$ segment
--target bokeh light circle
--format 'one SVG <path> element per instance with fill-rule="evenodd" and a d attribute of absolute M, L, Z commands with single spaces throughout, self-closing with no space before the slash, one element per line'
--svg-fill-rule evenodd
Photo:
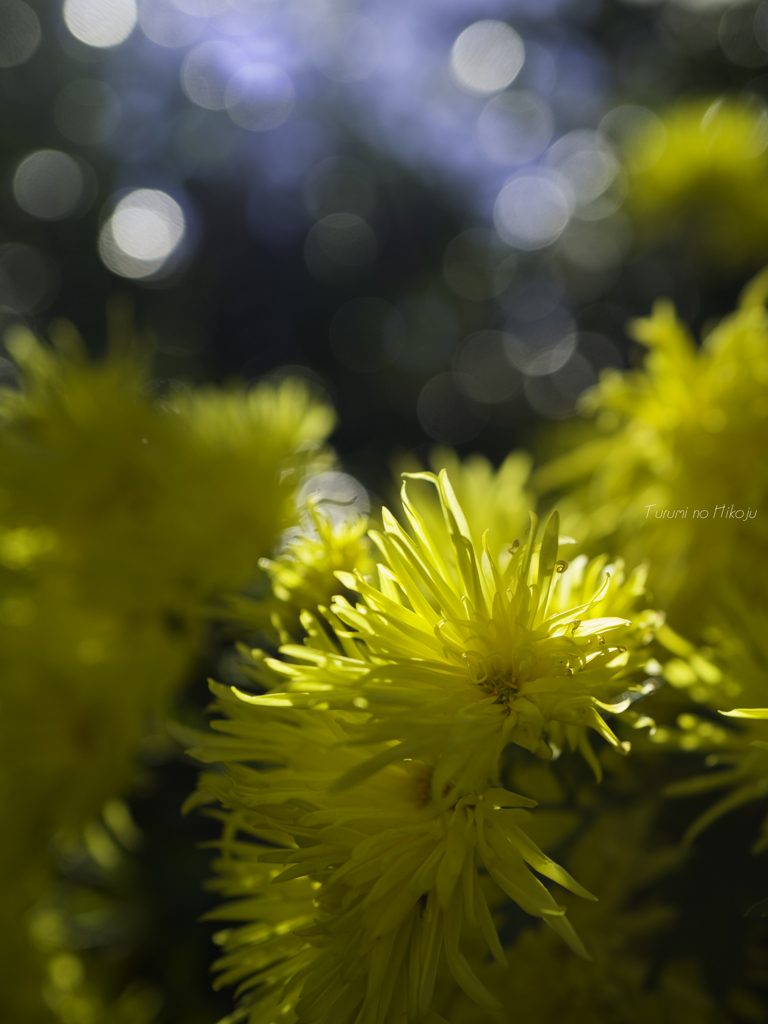
<path fill-rule="evenodd" d="M 184 215 L 179 204 L 166 193 L 159 190 L 141 189 L 133 192 L 119 202 L 112 216 L 113 235 L 120 248 L 129 255 L 139 259 L 149 260 L 166 259 L 176 247 L 184 233 L 185 227 Z"/>
<path fill-rule="evenodd" d="M 63 11 L 65 24 L 73 36 L 87 45 L 97 48 L 111 48 L 126 40 L 136 25 L 138 14 L 135 0 L 65 0 Z"/>
<path fill-rule="evenodd" d="M 233 75 L 242 64 L 243 58 L 242 51 L 234 44 L 218 41 L 203 42 L 187 54 L 181 68 L 181 84 L 189 99 L 202 108 L 212 110 L 222 110 L 227 106 L 226 98 L 228 85 Z"/>
<path fill-rule="evenodd" d="M 638 172 L 646 170 L 656 163 L 664 151 L 666 144 L 666 131 L 660 118 L 647 108 L 636 105 L 621 105 L 610 110 L 601 120 L 599 126 L 599 133 L 615 144 L 621 151 L 624 163 L 631 171 Z"/>
<path fill-rule="evenodd" d="M 24 64 L 33 54 L 41 41 L 41 32 L 39 20 L 31 7 L 19 0 L 0 0 L 0 68 L 9 68 Z"/>
<path fill-rule="evenodd" d="M 29 214 L 43 220 L 60 220 L 76 212 L 83 198 L 85 185 L 83 173 L 77 161 L 67 154 L 56 150 L 40 150 L 25 158 L 18 167 L 13 180 L 13 193 L 19 207 Z"/>
<path fill-rule="evenodd" d="M 185 234 L 186 224 L 182 207 L 164 191 L 153 189 L 138 189 L 129 193 L 118 202 L 111 216 L 102 228 L 99 241 L 99 252 L 104 263 L 113 272 L 128 278 L 141 278 L 151 276 L 161 269 L 178 248 Z"/>
<path fill-rule="evenodd" d="M 138 11 L 139 24 L 146 37 L 158 45 L 168 48 L 175 48 L 189 45 L 197 39 L 205 27 L 205 23 L 202 19 L 189 16 L 170 0 L 141 0 Z"/>
<path fill-rule="evenodd" d="M 503 342 L 506 356 L 515 368 L 529 376 L 545 376 L 559 370 L 571 357 L 577 345 L 577 330 L 575 321 L 565 308 L 558 306 L 534 320 L 525 321 L 517 319 L 510 323 L 508 331 L 504 333 Z"/>
<path fill-rule="evenodd" d="M 450 62 L 451 70 L 456 81 L 465 91 L 478 95 L 488 95 L 505 89 L 516 77 L 522 68 L 525 57 L 525 45 L 517 32 L 503 21 L 483 20 L 472 24 L 459 35 L 452 48 Z"/>
<path fill-rule="evenodd" d="M 583 206 L 591 203 L 600 196 L 610 187 L 621 172 L 621 167 L 604 137 L 598 133 L 580 130 L 571 132 L 558 139 L 547 153 L 546 163 L 557 170 L 566 183 L 573 203 L 577 206 Z"/>
<path fill-rule="evenodd" d="M 367 491 L 357 479 L 346 473 L 330 470 L 309 477 L 302 485 L 297 496 L 299 507 L 311 497 L 319 507 L 325 517 L 335 524 L 356 520 L 359 516 L 367 514 L 370 509 L 370 501 Z M 314 533 L 314 524 L 309 515 L 305 515 L 303 524 L 306 532 Z"/>
<path fill-rule="evenodd" d="M 500 192 L 494 208 L 494 224 L 498 233 L 508 244 L 525 251 L 534 251 L 548 246 L 560 236 L 568 223 L 570 215 L 569 203 L 564 190 L 558 183 L 547 177 L 529 175 L 513 179 Z"/>
<path fill-rule="evenodd" d="M 311 274 L 319 280 L 332 284 L 346 283 L 363 276 L 376 257 L 378 249 L 376 237 L 369 225 L 358 215 L 347 213 L 334 213 L 323 218 L 309 231 L 304 248 L 305 262 Z"/>
<path fill-rule="evenodd" d="M 573 352 L 568 360 L 549 375 L 545 376 L 529 376 L 525 379 L 524 386 L 525 395 L 533 411 L 547 419 L 558 420 L 569 418 L 576 414 L 576 404 L 580 395 L 595 382 L 594 372 L 588 360 L 577 352 Z"/>
<path fill-rule="evenodd" d="M 273 64 L 258 63 L 246 65 L 234 73 L 227 84 L 224 96 L 224 104 L 231 119 L 238 125 L 251 131 L 266 131 L 281 125 L 289 116 L 295 103 L 295 92 L 292 80 L 282 69 Z"/>

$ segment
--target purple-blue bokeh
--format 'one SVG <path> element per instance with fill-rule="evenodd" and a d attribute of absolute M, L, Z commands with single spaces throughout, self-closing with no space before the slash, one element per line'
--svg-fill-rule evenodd
<path fill-rule="evenodd" d="M 348 148 L 370 149 L 405 164 L 442 192 L 466 223 L 490 224 L 494 203 L 505 182 L 527 165 L 506 166 L 488 157 L 478 141 L 477 120 L 491 97 L 463 93 L 449 73 L 449 57 L 454 40 L 469 25 L 485 17 L 504 20 L 519 32 L 526 44 L 526 62 L 510 89 L 535 93 L 549 105 L 554 123 L 553 141 L 572 128 L 595 127 L 606 107 L 609 82 L 604 59 L 578 29 L 585 6 L 545 0 L 419 0 L 366 0 L 352 9 L 342 2 L 243 4 L 241 9 L 195 0 L 143 0 L 140 22 L 152 26 L 152 14 L 164 13 L 188 43 L 172 48 L 149 40 L 141 26 L 107 57 L 103 75 L 122 101 L 121 129 L 105 144 L 120 164 L 117 187 L 165 183 L 177 190 L 196 178 L 239 181 L 249 187 L 248 224 L 261 239 L 276 244 L 293 240 L 308 227 L 300 190 L 305 175 L 317 162 Z M 249 131 L 233 123 L 224 109 L 203 110 L 185 95 L 180 84 L 186 63 L 201 45 L 221 42 L 214 93 L 235 73 L 250 65 L 274 65 L 290 76 L 297 98 L 289 117 L 271 130 Z M 339 78 L 354 76 L 352 81 L 335 81 L 317 67 L 334 63 L 328 46 L 341 16 L 364 18 L 362 40 L 376 39 L 379 57 L 368 75 L 363 66 L 342 67 Z M 183 11 L 206 9 L 224 12 L 204 19 Z M 533 163 L 534 172 L 545 156 L 543 152 Z"/>

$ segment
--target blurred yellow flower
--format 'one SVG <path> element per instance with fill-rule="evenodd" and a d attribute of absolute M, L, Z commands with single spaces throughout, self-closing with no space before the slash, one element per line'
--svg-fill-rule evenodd
<path fill-rule="evenodd" d="M 299 638 L 303 633 L 299 619 L 302 611 L 316 612 L 318 608 L 329 606 L 333 597 L 341 588 L 335 574 L 340 571 L 368 576 L 374 570 L 373 549 L 367 535 L 370 523 L 366 517 L 360 516 L 350 519 L 328 515 L 311 499 L 303 512 L 301 526 L 287 532 L 289 536 L 271 558 L 261 559 L 260 564 L 271 584 L 270 593 L 260 598 L 236 595 L 226 600 L 223 605 L 223 612 L 243 626 L 258 630 L 273 628 L 285 643 L 290 637 Z"/>
<path fill-rule="evenodd" d="M 768 695 L 768 645 L 766 641 L 764 617 L 761 612 L 745 613 L 732 630 L 727 644 L 723 645 L 720 659 L 726 679 L 731 685 L 731 691 L 717 702 L 725 720 L 719 725 L 695 713 L 684 713 L 678 716 L 674 728 L 664 728 L 655 740 L 669 747 L 705 755 L 706 772 L 693 777 L 681 779 L 667 786 L 667 796 L 685 797 L 722 790 L 727 791 L 695 820 L 689 829 L 686 838 L 689 842 L 720 817 L 746 804 L 768 799 L 768 731 L 766 727 Z M 768 848 L 768 814 L 762 823 L 761 834 L 753 845 L 753 852 L 759 853 Z"/>
<path fill-rule="evenodd" d="M 23 938 L 25 912 L 44 891 L 51 865 L 48 844 L 55 832 L 81 829 L 109 799 L 126 791 L 135 774 L 135 758 L 152 716 L 163 716 L 199 652 L 210 604 L 223 591 L 241 587 L 257 572 L 258 561 L 295 517 L 294 493 L 301 478 L 318 459 L 319 447 L 333 424 L 333 414 L 296 382 L 225 392 L 205 388 L 153 403 L 147 392 L 149 364 L 140 351 L 113 348 L 101 361 L 91 361 L 71 328 L 59 325 L 50 348 L 22 329 L 5 341 L 22 372 L 23 388 L 0 392 L 0 669 L 3 676 L 0 783 L 0 819 L 9 824 L 1 855 L 0 1017 L 21 1020 L 21 1005 L 39 998 L 39 986 L 27 974 L 32 955 Z"/>
<path fill-rule="evenodd" d="M 592 438 L 540 468 L 533 479 L 538 491 L 547 495 L 571 488 L 558 502 L 568 531 L 589 539 L 596 549 L 606 545 L 634 564 L 647 557 L 652 565 L 648 583 L 657 602 L 668 611 L 671 624 L 699 642 L 736 591 L 746 600 L 766 599 L 765 573 L 759 568 L 768 556 L 768 464 L 763 456 L 768 446 L 768 316 L 763 306 L 768 280 L 764 273 L 745 290 L 738 310 L 710 329 L 699 349 L 668 301 L 658 301 L 650 318 L 632 324 L 633 335 L 650 350 L 642 370 L 604 373 L 598 385 L 584 397 L 583 410 L 596 418 Z"/>
<path fill-rule="evenodd" d="M 768 113 L 758 104 L 726 97 L 714 100 L 682 100 L 658 121 L 647 122 L 625 142 L 624 160 L 630 176 L 626 209 L 631 215 L 641 239 L 683 243 L 690 259 L 726 269 L 753 264 L 768 254 Z"/>

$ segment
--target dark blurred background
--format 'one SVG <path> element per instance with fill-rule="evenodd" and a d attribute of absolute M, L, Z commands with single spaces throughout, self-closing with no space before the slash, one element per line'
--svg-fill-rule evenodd
<path fill-rule="evenodd" d="M 119 292 L 131 298 L 138 327 L 156 339 L 158 388 L 207 381 L 253 380 L 274 372 L 303 374 L 330 396 L 341 420 L 333 441 L 345 469 L 379 497 L 389 495 L 391 458 L 409 452 L 423 459 L 436 441 L 484 453 L 497 462 L 515 446 L 534 444 L 532 427 L 574 418 L 578 396 L 607 366 L 626 367 L 639 359 L 624 327 L 629 318 L 648 313 L 655 297 L 668 295 L 695 329 L 732 307 L 737 291 L 766 255 L 754 251 L 713 271 L 683 231 L 647 238 L 626 200 L 631 184 L 622 148 L 629 133 L 652 129 L 677 97 L 736 97 L 766 123 L 761 101 L 768 91 L 768 3 L 547 0 L 103 0 L 0 0 L 0 330 L 22 321 L 41 333 L 58 316 L 73 320 L 95 353 L 104 345 L 106 301 Z M 209 992 L 210 930 L 189 923 L 213 903 L 199 889 L 211 853 L 192 844 L 215 836 L 216 825 L 180 817 L 178 807 L 193 786 L 194 767 L 178 757 L 150 764 L 131 808 L 148 841 L 137 853 L 126 884 L 145 894 L 134 968 L 165 990 L 167 1020 L 212 1022 L 232 1005 Z M 205 674 L 218 670 L 216 642 L 188 701 L 192 710 L 205 705 Z M 759 870 L 745 854 L 741 873 Z M 736 928 L 744 908 L 731 908 Z"/>
<path fill-rule="evenodd" d="M 625 365 L 629 356 L 623 324 L 664 293 L 675 299 L 687 320 L 700 321 L 728 307 L 736 280 L 708 281 L 670 245 L 640 246 L 622 204 L 627 185 L 615 142 L 629 127 L 683 95 L 763 94 L 768 82 L 768 17 L 763 4 L 565 2 L 533 0 L 367 0 L 126 0 L 69 0 L 64 5 L 3 0 L 0 4 L 0 105 L 2 154 L 0 288 L 2 323 L 22 319 L 41 331 L 56 316 L 71 318 L 95 348 L 103 342 L 105 301 L 118 290 L 131 294 L 139 325 L 158 339 L 157 377 L 178 380 L 254 378 L 288 364 L 317 379 L 339 408 L 342 425 L 335 443 L 350 468 L 377 489 L 393 449 L 420 450 L 437 441 L 483 450 L 497 459 L 524 435 L 532 415 L 557 420 L 573 414 L 575 398 L 605 365 Z"/>

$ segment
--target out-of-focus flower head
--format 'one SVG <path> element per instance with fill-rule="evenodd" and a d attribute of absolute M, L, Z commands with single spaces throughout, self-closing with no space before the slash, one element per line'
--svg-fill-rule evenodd
<path fill-rule="evenodd" d="M 22 1020 L 27 1024 L 51 1024 L 52 1020 L 87 1021 L 91 1024 L 155 1024 L 164 1002 L 162 991 L 148 980 L 136 978 L 126 979 L 125 959 L 109 953 L 134 951 L 150 924 L 143 915 L 129 912 L 138 899 L 134 854 L 145 845 L 147 839 L 135 823 L 127 804 L 118 798 L 106 802 L 100 817 L 90 820 L 80 834 L 58 833 L 51 844 L 62 869 L 56 880 L 28 916 L 30 938 L 46 967 L 43 991 L 45 1006 L 31 1006 Z M 39 1001 L 39 993 L 33 989 L 28 994 Z"/>
<path fill-rule="evenodd" d="M 296 382 L 262 386 L 251 392 L 202 390 L 154 403 L 148 389 L 148 360 L 136 348 L 116 346 L 100 361 L 90 361 L 71 327 L 58 326 L 50 348 L 22 330 L 6 340 L 21 371 L 23 388 L 0 393 L 0 668 L 3 677 L 2 764 L 0 768 L 0 818 L 15 824 L 0 854 L 0 873 L 13 891 L 0 896 L 5 940 L 0 953 L 0 1016 L 21 1020 L 23 1004 L 38 997 L 39 987 L 26 970 L 31 956 L 23 937 L 25 911 L 44 891 L 51 867 L 48 844 L 55 832 L 80 830 L 109 800 L 125 791 L 135 774 L 135 759 L 152 716 L 164 715 L 197 654 L 204 634 L 207 608 L 221 590 L 234 590 L 250 578 L 294 513 L 296 484 L 318 458 L 320 446 L 333 423 L 333 413 Z"/>
<path fill-rule="evenodd" d="M 302 383 L 290 379 L 277 387 L 264 383 L 250 391 L 205 389 L 177 392 L 157 404 L 150 400 L 147 361 L 139 352 L 115 350 L 99 362 L 91 362 L 71 329 L 59 328 L 57 350 L 40 345 L 28 332 L 17 333 L 7 344 L 22 371 L 25 388 L 2 395 L 3 517 L 8 527 L 42 526 L 58 557 L 88 585 L 90 594 L 108 593 L 110 602 L 191 611 L 222 587 L 242 585 L 253 575 L 258 558 L 271 547 L 277 533 L 292 522 L 295 487 L 334 423 L 330 408 L 312 399 Z M 23 533 L 7 540 L 9 558 L 18 564 L 31 544 L 30 558 L 43 542 Z"/>
<path fill-rule="evenodd" d="M 342 571 L 349 573 L 359 572 L 366 578 L 374 571 L 372 546 L 367 536 L 370 521 L 361 514 L 352 519 L 325 516 L 318 501 L 310 498 L 304 513 L 302 525 L 291 532 L 291 537 L 272 558 L 261 559 L 260 564 L 271 582 L 271 594 L 260 600 L 236 596 L 226 603 L 226 611 L 240 623 L 258 629 L 274 626 L 281 637 L 301 636 L 300 615 L 302 611 L 317 612 L 319 607 L 328 607 L 341 588 L 335 573 Z"/>
<path fill-rule="evenodd" d="M 768 732 L 761 720 L 768 718 L 768 708 L 739 708 L 725 714 L 736 719 L 747 719 L 747 729 L 738 732 L 717 726 L 693 714 L 685 714 L 678 717 L 676 730 L 665 729 L 661 738 L 665 744 L 682 749 L 707 754 L 706 763 L 710 771 L 669 785 L 666 790 L 668 796 L 683 797 L 726 790 L 725 794 L 696 819 L 685 835 L 689 844 L 702 832 L 722 816 L 746 804 L 768 798 Z M 758 854 L 768 848 L 768 816 L 762 824 L 761 836 L 753 844 L 753 851 Z"/>
<path fill-rule="evenodd" d="M 34 726 L 42 746 L 35 756 L 25 752 L 16 727 L 11 742 L 26 766 L 26 778 L 55 789 L 55 822 L 77 825 L 124 783 L 147 713 L 164 709 L 198 643 L 207 603 L 222 589 L 239 587 L 258 571 L 258 561 L 292 517 L 294 489 L 332 423 L 331 414 L 294 381 L 244 392 L 200 391 L 157 405 L 146 396 L 146 361 L 128 351 L 112 353 L 100 362 L 91 362 L 70 331 L 59 335 L 58 349 L 49 349 L 24 332 L 7 343 L 23 372 L 24 388 L 2 394 L 0 437 L 0 564 L 2 568 L 0 611 L 7 700 L 35 703 L 15 718 Z M 86 775 L 76 786 L 66 773 L 78 764 Z"/>
<path fill-rule="evenodd" d="M 764 720 L 768 718 L 768 649 L 763 611 L 744 608 L 721 644 L 718 653 L 725 683 L 716 692 L 719 699 L 713 703 L 729 721 L 724 718 L 721 725 L 693 711 L 679 715 L 673 728 L 661 728 L 652 738 L 655 742 L 684 751 L 706 755 L 707 771 L 694 777 L 677 781 L 666 788 L 669 795 L 683 797 L 724 790 L 725 794 L 695 820 L 687 834 L 688 843 L 720 817 L 748 803 L 768 800 L 768 732 Z M 753 849 L 756 854 L 768 848 L 768 815 L 762 825 L 761 835 L 754 843 Z"/>
<path fill-rule="evenodd" d="M 729 601 L 736 580 L 742 597 L 754 600 L 765 594 L 764 575 L 760 568 L 768 550 L 768 472 L 763 454 L 768 444 L 768 316 L 763 305 L 768 279 L 763 273 L 744 292 L 739 309 L 711 329 L 699 349 L 668 301 L 658 301 L 650 318 L 634 322 L 633 333 L 650 350 L 642 371 L 605 371 L 598 386 L 584 397 L 584 411 L 596 417 L 593 438 L 540 468 L 533 481 L 542 494 L 571 486 L 570 494 L 559 503 L 567 530 L 624 555 L 630 564 L 647 556 L 652 564 L 649 585 L 657 602 L 668 611 L 672 625 L 699 641 L 718 608 Z"/>
<path fill-rule="evenodd" d="M 315 536 L 300 535 L 290 542 L 284 555 L 278 560 L 263 559 L 261 563 L 271 577 L 275 594 L 282 601 L 289 603 L 299 612 L 305 609 L 313 610 L 322 605 L 328 605 L 338 587 L 335 572 L 340 571 L 359 571 L 364 577 L 374 569 L 371 547 L 367 539 L 368 521 L 361 517 L 353 521 L 344 520 L 334 523 L 313 507 L 310 511 L 315 529 Z"/>
<path fill-rule="evenodd" d="M 626 210 L 631 214 L 641 237 L 649 241 L 668 240 L 682 242 L 695 260 L 702 260 L 717 268 L 729 269 L 752 265 L 768 254 L 768 114 L 761 106 L 738 99 L 722 98 L 715 100 L 683 100 L 660 119 L 645 121 L 636 133 L 628 137 L 625 148 L 625 162 L 630 175 Z"/>
<path fill-rule="evenodd" d="M 560 907 L 530 868 L 586 899 L 591 895 L 536 846 L 523 829 L 532 801 L 494 786 L 463 795 L 449 783 L 438 805 L 432 799 L 433 765 L 415 758 L 388 763 L 374 775 L 364 769 L 368 756 L 388 752 L 385 743 L 362 748 L 353 741 L 365 713 L 298 709 L 266 703 L 260 698 L 215 686 L 219 710 L 228 716 L 212 722 L 218 733 L 200 737 L 193 756 L 226 765 L 226 772 L 205 773 L 188 806 L 218 802 L 225 808 L 218 889 L 241 900 L 223 907 L 214 916 L 245 923 L 222 934 L 221 984 L 239 983 L 246 999 L 231 1020 L 249 1019 L 250 1024 L 267 1024 L 277 1017 L 331 1024 L 429 1019 L 438 966 L 443 956 L 454 979 L 473 1002 L 492 1010 L 500 1008 L 466 961 L 460 945 L 469 931 L 504 966 L 505 960 L 478 870 L 486 871 L 501 892 L 544 921 L 582 957 L 587 954 Z M 358 784 L 339 790 L 336 782 L 362 768 Z M 274 767 L 256 770 L 254 762 Z"/>

